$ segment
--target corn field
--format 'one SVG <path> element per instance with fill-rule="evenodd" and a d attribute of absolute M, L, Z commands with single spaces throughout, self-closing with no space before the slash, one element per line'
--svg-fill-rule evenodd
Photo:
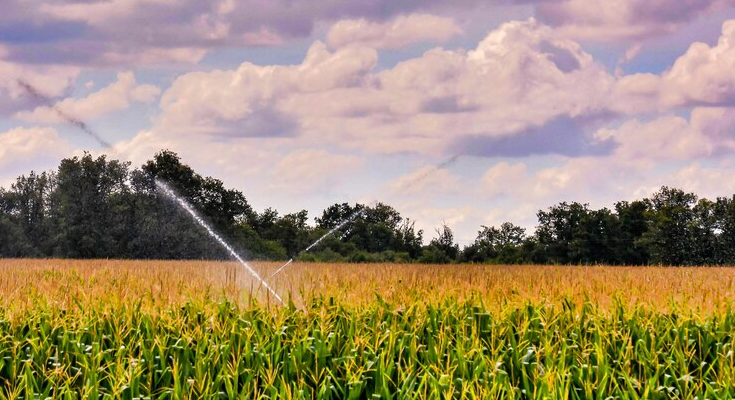
<path fill-rule="evenodd" d="M 735 398 L 734 299 L 735 271 L 725 268 L 659 268 L 502 266 L 346 265 L 297 264 L 274 284 L 281 293 L 291 293 L 288 307 L 274 304 L 257 290 L 257 284 L 235 285 L 241 272 L 231 263 L 202 262 L 2 260 L 0 267 L 0 398 L 21 399 L 131 398 L 170 399 L 351 399 L 622 398 Z M 278 265 L 257 264 L 263 275 Z"/>

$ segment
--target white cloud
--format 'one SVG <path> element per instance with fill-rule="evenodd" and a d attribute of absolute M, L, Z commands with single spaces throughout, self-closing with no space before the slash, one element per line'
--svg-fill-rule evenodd
<path fill-rule="evenodd" d="M 276 163 L 270 173 L 270 187 L 287 193 L 310 193 L 329 189 L 345 178 L 359 170 L 363 165 L 363 160 L 357 156 L 332 154 L 320 149 L 305 149 L 291 152 Z"/>
<path fill-rule="evenodd" d="M 81 99 L 68 98 L 54 105 L 65 113 L 79 119 L 85 120 L 97 118 L 129 108 L 131 102 L 152 103 L 161 92 L 157 87 L 150 85 L 138 85 L 132 72 L 126 72 L 117 74 L 117 81 L 104 88 Z M 53 109 L 47 106 L 41 106 L 32 111 L 26 111 L 18 112 L 15 117 L 26 122 L 51 124 L 56 123 L 63 123 L 64 121 Z"/>
<path fill-rule="evenodd" d="M 11 114 L 30 105 L 37 105 L 37 99 L 27 93 L 18 83 L 19 78 L 39 89 L 43 95 L 51 97 L 59 97 L 68 91 L 73 81 L 80 72 L 80 68 L 59 66 L 31 66 L 3 61 L 0 57 L 0 116 Z"/>
<path fill-rule="evenodd" d="M 66 143 L 59 138 L 58 134 L 55 130 L 48 128 L 16 128 L 0 134 L 0 166 L 6 166 L 30 158 L 34 157 L 39 154 L 50 155 L 62 155 L 68 153 L 69 148 Z"/>
<path fill-rule="evenodd" d="M 135 164 L 140 164 L 152 158 L 155 153 L 164 149 L 176 152 L 188 163 L 200 173 L 214 175 L 220 178 L 235 182 L 239 185 L 242 179 L 257 176 L 262 176 L 264 170 L 271 168 L 274 162 L 287 144 L 277 140 L 261 141 L 256 142 L 251 139 L 228 140 L 226 141 L 214 140 L 210 137 L 198 135 L 185 136 L 153 130 L 146 130 L 140 132 L 129 140 L 116 143 L 110 151 L 115 156 L 131 161 Z"/>
<path fill-rule="evenodd" d="M 438 154 L 456 137 L 464 135 L 498 136 L 511 134 L 532 126 L 539 126 L 559 116 L 577 117 L 604 111 L 614 78 L 574 42 L 554 39 L 552 29 L 532 20 L 505 24 L 489 34 L 473 51 L 434 49 L 417 58 L 407 60 L 390 69 L 375 73 L 377 55 L 374 49 L 350 46 L 331 52 L 320 41 L 311 46 L 302 64 L 287 66 L 261 66 L 245 63 L 235 70 L 190 73 L 181 76 L 163 96 L 161 118 L 158 124 L 161 130 L 242 137 L 251 136 L 284 136 L 300 134 L 305 142 L 318 141 L 366 151 L 391 153 L 407 151 Z"/>
<path fill-rule="evenodd" d="M 500 162 L 486 171 L 481 180 L 482 183 L 481 194 L 492 197 L 504 195 L 517 196 L 522 196 L 528 189 L 527 185 L 528 175 L 527 168 L 524 163 L 511 164 L 506 162 Z"/>
<path fill-rule="evenodd" d="M 474 206 L 448 207 L 432 207 L 422 203 L 421 207 L 416 205 L 403 207 L 399 207 L 399 211 L 406 216 L 410 216 L 416 223 L 415 228 L 423 230 L 425 242 L 436 236 L 436 230 L 441 228 L 445 224 L 452 230 L 455 236 L 455 241 L 460 241 L 464 246 L 472 241 L 473 236 L 465 234 L 468 231 L 476 230 L 479 226 L 480 214 Z"/>
<path fill-rule="evenodd" d="M 690 125 L 689 121 L 681 117 L 673 116 L 662 116 L 648 122 L 641 122 L 637 120 L 633 120 L 626 122 L 617 129 L 604 128 L 595 133 L 595 137 L 602 140 L 613 139 L 618 145 L 614 152 L 615 156 L 630 160 L 646 160 L 650 161 L 671 160 L 690 160 L 709 156 L 714 150 L 714 146 L 702 132 Z"/>
<path fill-rule="evenodd" d="M 524 163 L 510 164 L 503 161 L 490 168 L 483 176 L 479 193 L 490 198 L 501 196 L 509 201 L 513 209 L 520 207 L 527 209 L 538 210 L 556 202 L 565 201 L 580 201 L 603 206 L 610 206 L 612 201 L 630 197 L 631 187 L 651 177 L 655 164 L 620 158 L 614 155 L 601 157 L 559 158 L 532 172 Z"/>
<path fill-rule="evenodd" d="M 317 42 L 311 46 L 302 64 L 291 66 L 259 66 L 244 62 L 237 70 L 189 73 L 179 77 L 164 95 L 161 104 L 163 111 L 159 124 L 162 130 L 174 132 L 195 132 L 239 137 L 258 136 L 280 136 L 293 134 L 298 127 L 297 117 L 284 107 L 288 97 L 300 93 L 316 93 L 360 85 L 368 72 L 376 65 L 377 56 L 374 50 L 359 48 L 349 48 L 330 53 L 324 44 Z"/>
<path fill-rule="evenodd" d="M 611 103 L 611 108 L 619 113 L 631 115 L 661 111 L 665 111 L 666 107 L 662 103 L 660 94 L 661 86 L 661 80 L 660 76 L 650 73 L 640 73 L 621 77 L 615 84 L 613 91 Z"/>
<path fill-rule="evenodd" d="M 625 164 L 614 161 L 610 158 L 607 163 L 603 160 L 590 158 L 577 158 L 569 159 L 560 165 L 547 167 L 540 170 L 533 176 L 530 182 L 531 190 L 528 197 L 546 201 L 566 200 L 571 201 L 576 200 L 586 202 L 595 200 L 590 196 L 596 196 L 600 193 L 610 194 L 614 180 L 618 177 Z"/>
<path fill-rule="evenodd" d="M 454 20 L 450 18 L 424 14 L 413 14 L 406 16 L 400 16 L 391 21 L 383 22 L 374 22 L 363 19 L 338 21 L 327 34 L 327 42 L 333 49 L 351 45 L 358 45 L 381 49 L 395 49 L 419 42 L 445 42 L 453 37 L 462 33 L 461 29 Z"/>
<path fill-rule="evenodd" d="M 407 196 L 419 193 L 443 193 L 454 192 L 459 187 L 460 179 L 445 169 L 434 166 L 426 166 L 402 176 L 387 185 L 395 195 Z"/>
<path fill-rule="evenodd" d="M 104 53 L 100 55 L 100 61 L 105 64 L 133 66 L 142 64 L 149 65 L 158 65 L 165 66 L 171 63 L 195 64 L 201 61 L 205 57 L 207 50 L 200 48 L 183 46 L 183 47 L 162 48 L 158 47 L 145 48 L 138 51 L 121 52 L 112 50 Z"/>
<path fill-rule="evenodd" d="M 699 107 L 693 109 L 691 113 L 690 122 L 693 128 L 702 133 L 706 140 L 713 143 L 715 153 L 722 153 L 735 151 L 735 108 L 709 107 Z"/>
<path fill-rule="evenodd" d="M 380 90 L 354 91 L 343 104 L 362 111 L 367 115 L 349 119 L 363 129 L 362 137 L 371 139 L 366 145 L 381 151 L 393 147 L 395 151 L 437 151 L 441 145 L 460 135 L 498 136 L 511 134 L 532 126 L 538 126 L 558 116 L 577 116 L 597 112 L 603 105 L 601 101 L 613 81 L 602 66 L 596 63 L 574 42 L 554 39 L 551 30 L 533 20 L 522 22 L 509 22 L 493 31 L 470 52 L 433 50 L 418 58 L 399 63 L 396 67 L 378 74 Z M 400 143 L 399 138 L 411 139 L 412 143 Z M 380 137 L 376 137 L 376 131 L 383 132 Z"/>
<path fill-rule="evenodd" d="M 703 166 L 698 161 L 686 166 L 685 166 L 669 176 L 662 179 L 662 184 L 664 184 L 697 194 L 701 198 L 708 198 L 713 201 L 718 196 L 731 197 L 735 192 L 735 175 L 732 168 L 710 167 Z"/>
<path fill-rule="evenodd" d="M 735 76 L 732 72 L 735 68 L 735 20 L 729 20 L 722 25 L 722 33 L 716 46 L 712 47 L 703 43 L 695 43 L 691 45 L 685 54 L 678 58 L 670 70 L 664 74 L 664 103 L 673 105 L 688 104 L 731 104 L 735 99 Z"/>
<path fill-rule="evenodd" d="M 16 128 L 0 134 L 0 181 L 10 181 L 22 174 L 28 174 L 31 170 L 40 171 L 55 168 L 61 158 L 71 155 L 72 151 L 68 143 L 61 139 L 56 131 L 50 128 Z"/>
<path fill-rule="evenodd" d="M 691 44 L 686 53 L 679 57 L 670 68 L 660 75 L 650 74 L 636 74 L 623 77 L 616 85 L 616 107 L 628 113 L 639 113 L 649 111 L 659 111 L 682 106 L 688 107 L 701 105 L 718 106 L 735 104 L 735 77 L 732 73 L 735 68 L 735 19 L 723 22 L 721 35 L 716 46 L 698 42 Z"/>

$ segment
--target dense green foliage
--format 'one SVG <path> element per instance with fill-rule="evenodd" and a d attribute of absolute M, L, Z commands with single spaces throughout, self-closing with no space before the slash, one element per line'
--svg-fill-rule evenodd
<path fill-rule="evenodd" d="M 735 396 L 734 315 L 730 312 L 706 318 L 615 306 L 607 313 L 588 303 L 580 307 L 561 300 L 561 306 L 527 304 L 520 308 L 508 307 L 500 314 L 488 312 L 477 300 L 416 305 L 398 309 L 379 299 L 367 307 L 355 308 L 326 299 L 314 299 L 304 312 L 291 307 L 269 311 L 257 306 L 243 310 L 229 303 L 191 304 L 150 315 L 134 305 L 117 310 L 99 306 L 65 312 L 41 306 L 11 318 L 0 310 L 0 395 L 4 398 L 132 398 L 355 399 L 526 398 L 530 399 L 649 398 L 731 398 Z"/>
<path fill-rule="evenodd" d="M 474 243 L 461 249 L 456 243 L 451 229 L 445 226 L 437 230 L 437 236 L 424 245 L 423 232 L 414 228 L 414 223 L 386 204 L 366 205 L 333 204 L 310 224 L 306 210 L 283 215 L 270 208 L 260 212 L 253 210 L 242 192 L 226 188 L 221 180 L 200 176 L 171 152 L 163 151 L 139 168 L 132 170 L 129 163 L 86 155 L 63 160 L 57 171 L 19 177 L 9 189 L 0 189 L 0 257 L 32 257 L 162 259 L 222 258 L 226 256 L 187 215 L 157 194 L 154 181 L 157 177 L 167 181 L 240 251 L 253 259 L 285 259 L 297 256 L 302 260 L 341 262 L 419 262 L 430 263 L 473 262 L 478 263 L 633 264 L 697 265 L 735 263 L 735 198 L 700 199 L 694 194 L 665 186 L 648 199 L 617 202 L 612 209 L 595 210 L 582 203 L 562 203 L 538 212 L 538 226 L 531 236 L 524 229 L 509 223 L 496 227 L 482 226 Z M 339 228 L 310 253 L 300 253 L 310 244 L 334 228 Z M 340 226 L 348 218 L 352 222 Z"/>
<path fill-rule="evenodd" d="M 331 206 L 313 227 L 309 225 L 307 211 L 283 215 L 270 208 L 258 213 L 251 208 L 242 192 L 225 188 L 220 180 L 199 175 L 181 161 L 175 153 L 162 151 L 140 168 L 131 170 L 129 163 L 86 155 L 63 160 L 58 171 L 19 177 L 9 190 L 0 189 L 0 257 L 19 257 L 170 259 L 223 258 L 227 255 L 208 238 L 207 234 L 182 211 L 166 199 L 156 194 L 155 178 L 165 180 L 239 250 L 250 258 L 283 259 L 294 256 L 338 224 L 344 213 L 360 212 L 360 218 L 326 241 L 321 249 L 328 249 L 320 257 L 361 261 L 402 259 L 407 261 L 421 252 L 421 233 L 414 230 L 412 222 L 402 217 L 391 207 L 378 203 L 374 207 L 341 205 Z"/>

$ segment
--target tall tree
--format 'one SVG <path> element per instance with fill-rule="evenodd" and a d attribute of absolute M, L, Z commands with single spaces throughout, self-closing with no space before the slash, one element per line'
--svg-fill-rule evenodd
<path fill-rule="evenodd" d="M 308 213 L 305 209 L 297 213 L 287 214 L 275 222 L 274 227 L 279 243 L 284 247 L 289 258 L 296 256 L 299 252 L 307 247 L 310 243 L 310 232 L 306 223 L 308 219 Z"/>
<path fill-rule="evenodd" d="M 87 152 L 84 156 L 62 160 L 57 176 L 58 186 L 56 193 L 59 210 L 58 230 L 56 239 L 61 255 L 68 257 L 87 258 L 113 257 L 117 255 L 116 246 L 120 243 L 119 238 L 115 237 L 116 228 L 126 229 L 116 224 L 114 211 L 123 195 L 127 193 L 128 163 L 122 163 L 116 160 L 108 161 L 104 155 L 95 159 Z"/>
<path fill-rule="evenodd" d="M 578 257 L 579 249 L 575 249 L 575 254 L 570 253 L 570 247 L 575 237 L 579 232 L 579 227 L 583 220 L 589 213 L 588 205 L 575 202 L 570 204 L 563 202 L 551 207 L 547 211 L 541 210 L 537 213 L 539 224 L 537 227 L 536 235 L 539 246 L 539 251 L 543 254 L 544 262 L 563 264 L 572 263 L 572 257 Z"/>
<path fill-rule="evenodd" d="M 48 253 L 50 244 L 49 233 L 52 229 L 49 213 L 51 204 L 50 197 L 55 185 L 54 175 L 46 173 L 37 174 L 32 171 L 28 176 L 22 175 L 11 186 L 10 190 L 3 195 L 5 204 L 3 207 L 8 210 L 7 216 L 12 214 L 12 219 L 20 230 L 24 239 L 27 243 L 23 253 L 27 256 L 39 256 Z"/>
<path fill-rule="evenodd" d="M 648 263 L 650 258 L 646 246 L 642 245 L 641 239 L 649 228 L 649 219 L 650 202 L 646 200 L 637 200 L 632 202 L 624 201 L 620 201 L 615 204 L 615 210 L 618 217 L 620 233 L 617 240 L 616 253 L 618 256 L 621 264 L 632 265 L 643 265 Z"/>
<path fill-rule="evenodd" d="M 653 263 L 669 265 L 681 265 L 690 263 L 695 260 L 691 257 L 696 251 L 695 239 L 693 235 L 695 215 L 692 207 L 698 199 L 694 193 L 688 193 L 681 190 L 664 186 L 650 198 L 652 208 L 649 213 L 650 226 L 648 231 L 641 237 L 641 243 L 646 246 Z"/>
<path fill-rule="evenodd" d="M 619 221 L 616 215 L 606 208 L 596 210 L 588 210 L 580 214 L 580 219 L 578 224 L 573 230 L 573 237 L 569 246 L 569 262 L 577 264 L 620 264 L 620 258 L 617 252 L 617 245 L 620 239 Z"/>
<path fill-rule="evenodd" d="M 421 261 L 427 263 L 449 263 L 457 261 L 459 254 L 459 246 L 455 243 L 453 231 L 444 223 L 441 228 L 436 230 L 437 236 L 430 241 L 429 245 L 424 248 Z"/>
<path fill-rule="evenodd" d="M 725 197 L 721 197 L 717 198 L 714 207 L 714 219 L 715 221 L 713 231 L 715 233 L 716 243 L 714 262 L 721 264 L 735 264 L 735 195 L 729 198 Z"/>
<path fill-rule="evenodd" d="M 716 204 L 708 199 L 700 199 L 692 209 L 693 214 L 693 218 L 690 229 L 691 229 L 692 244 L 693 248 L 688 260 L 687 264 L 705 265 L 710 264 L 717 263 L 719 258 L 718 251 L 718 226 Z"/>
<path fill-rule="evenodd" d="M 479 231 L 474 243 L 466 247 L 463 252 L 462 257 L 463 261 L 476 262 L 488 262 L 504 264 L 513 264 L 523 262 L 524 260 L 521 247 L 526 239 L 525 229 L 511 223 L 505 222 L 498 228 L 491 226 L 482 226 L 482 230 Z"/>

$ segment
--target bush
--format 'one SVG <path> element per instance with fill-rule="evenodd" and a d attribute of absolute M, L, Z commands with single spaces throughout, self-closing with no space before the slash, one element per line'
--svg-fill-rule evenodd
<path fill-rule="evenodd" d="M 345 257 L 329 248 L 318 252 L 305 253 L 299 256 L 298 256 L 297 260 L 303 262 L 345 262 Z"/>

